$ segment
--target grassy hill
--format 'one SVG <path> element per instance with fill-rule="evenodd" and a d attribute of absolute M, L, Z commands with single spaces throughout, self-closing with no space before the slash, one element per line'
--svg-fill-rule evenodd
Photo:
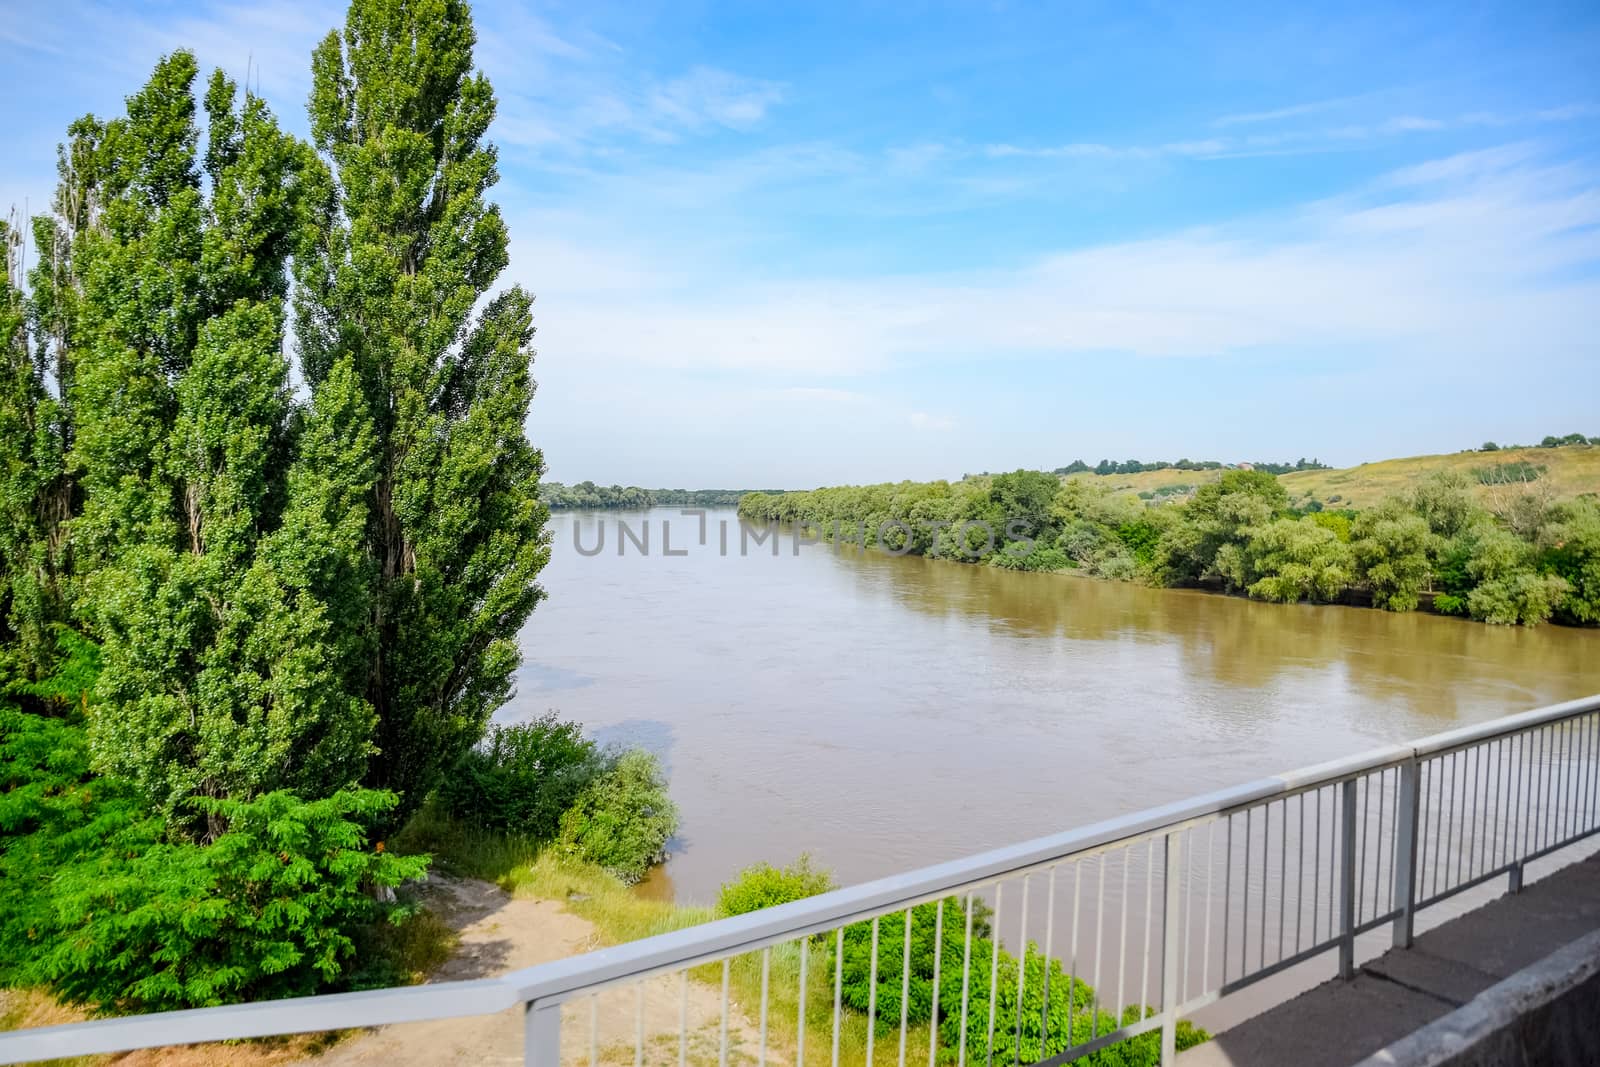
<path fill-rule="evenodd" d="M 1283 475 L 1279 479 L 1294 498 L 1310 495 L 1326 503 L 1338 495 L 1337 505 L 1358 508 L 1370 506 L 1389 494 L 1403 491 L 1433 471 L 1447 470 L 1461 473 L 1476 484 L 1476 471 L 1522 462 L 1543 469 L 1539 479 L 1552 488 L 1557 499 L 1567 499 L 1586 493 L 1600 493 L 1600 445 L 1571 445 L 1554 448 L 1533 447 L 1391 459 L 1344 469 L 1301 471 Z"/>
<path fill-rule="evenodd" d="M 1509 448 L 1491 452 L 1474 451 L 1390 459 L 1342 469 L 1296 471 L 1278 477 L 1296 501 L 1309 497 L 1337 507 L 1365 508 L 1392 493 L 1401 492 L 1434 471 L 1458 471 L 1477 485 L 1476 471 L 1523 462 L 1543 470 L 1539 478 L 1552 488 L 1557 499 L 1566 499 L 1587 493 L 1600 493 L 1600 445 L 1571 445 L 1553 448 Z M 1097 475 L 1089 472 L 1071 475 L 1137 495 L 1200 485 L 1220 477 L 1221 471 L 1196 471 L 1168 468 L 1131 474 Z"/>

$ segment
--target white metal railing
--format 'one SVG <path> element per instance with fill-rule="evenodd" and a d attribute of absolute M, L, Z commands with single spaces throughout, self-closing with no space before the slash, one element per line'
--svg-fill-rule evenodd
<path fill-rule="evenodd" d="M 1341 974 L 1353 974 L 1356 935 L 1392 923 L 1394 945 L 1410 945 L 1416 911 L 1503 874 L 1519 890 L 1524 865 L 1600 830 L 1600 695 L 1433 736 L 812 898 L 486 979 L 99 1020 L 0 1034 L 0 1064 L 180 1044 L 492 1014 L 523 1006 L 525 1063 L 541 1067 L 630 1057 L 635 1064 L 690 1061 L 730 1062 L 730 1018 L 755 1031 L 756 1050 L 735 1055 L 764 1064 L 771 1050 L 787 1062 L 993 1062 L 998 1041 L 1003 1060 L 1060 1064 L 1112 1043 L 1158 1030 L 1162 1063 L 1172 1061 L 1180 1017 L 1296 963 L 1337 949 Z M 959 1008 L 931 1025 L 910 1019 L 912 910 L 932 908 L 936 932 L 963 930 Z M 1069 978 L 1065 1020 L 1045 1007 L 1037 1020 L 1018 1010 L 1012 1034 L 996 1033 L 996 1000 L 1025 997 L 1030 943 Z M 867 1010 L 847 1008 L 843 977 L 849 928 L 871 933 Z M 645 1014 L 646 982 L 678 991 L 677 1025 Z M 690 970 L 721 992 L 719 1006 L 704 1019 L 689 1014 Z M 631 1017 L 631 1047 L 600 1049 L 598 1021 Z M 759 992 L 746 1015 L 730 1001 L 730 973 L 735 966 Z M 880 1008 L 878 979 L 883 970 L 900 977 L 899 1011 Z M 954 959 L 932 952 L 932 989 L 955 985 Z M 973 929 L 986 915 L 993 937 L 988 959 L 974 958 Z M 880 939 L 898 934 L 903 958 L 880 960 Z M 1006 992 L 981 1008 L 971 995 L 1009 982 Z M 1018 958 L 1014 977 L 1000 971 L 1001 942 Z M 1051 967 L 1043 967 L 1043 1005 L 1050 1005 Z"/>

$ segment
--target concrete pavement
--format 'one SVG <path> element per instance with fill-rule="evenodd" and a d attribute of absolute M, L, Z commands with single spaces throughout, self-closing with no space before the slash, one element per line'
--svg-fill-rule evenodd
<path fill-rule="evenodd" d="M 1214 1040 L 1178 1056 L 1179 1067 L 1348 1067 L 1460 1007 L 1483 991 L 1600 928 L 1600 857 L 1598 853 L 1526 887 L 1520 894 L 1504 896 L 1417 937 L 1411 950 L 1392 950 L 1364 965 L 1351 981 L 1335 979 L 1221 1033 Z"/>

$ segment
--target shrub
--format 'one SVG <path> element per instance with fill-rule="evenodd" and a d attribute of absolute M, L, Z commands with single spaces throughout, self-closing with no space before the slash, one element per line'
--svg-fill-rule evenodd
<path fill-rule="evenodd" d="M 945 899 L 941 924 L 936 903 L 911 908 L 910 978 L 905 981 L 905 911 L 881 917 L 878 924 L 876 995 L 872 985 L 872 923 L 859 923 L 845 929 L 840 999 L 861 1013 L 875 1006 L 879 1028 L 889 1030 L 900 1024 L 902 985 L 906 986 L 905 1015 L 909 1023 L 935 1022 L 947 1057 L 962 1045 L 963 985 L 967 1004 L 965 1044 L 967 1062 L 1037 1062 L 1090 1039 L 1093 1030 L 1104 1033 L 1118 1026 L 1110 1013 L 1096 1010 L 1093 991 L 1084 981 L 1067 975 L 1058 959 L 1047 959 L 1032 941 L 1026 946 L 1019 998 L 1017 957 L 1003 949 L 996 950 L 987 907 L 975 901 L 969 948 L 964 902 L 954 897 Z M 1143 1067 L 1159 1063 L 1159 1033 L 1151 1032 L 1096 1052 L 1073 1062 L 1097 1067 Z M 1186 1048 L 1209 1038 L 1205 1032 L 1180 1021 L 1177 1047 Z M 1122 1021 L 1136 1022 L 1147 1009 L 1129 1006 Z M 936 945 L 940 964 L 936 1011 L 933 978 Z M 993 1040 L 988 1026 L 991 1000 L 994 1008 Z M 991 988 L 991 967 L 997 979 Z"/>
<path fill-rule="evenodd" d="M 556 837 L 563 814 L 594 781 L 609 770 L 615 761 L 582 734 L 580 724 L 560 721 L 551 713 L 531 722 L 509 726 L 492 726 L 481 743 L 467 753 L 437 791 L 440 800 L 452 816 L 469 825 L 546 840 Z"/>
<path fill-rule="evenodd" d="M 736 879 L 723 885 L 719 891 L 716 911 L 722 916 L 738 915 L 820 894 L 836 888 L 831 871 L 813 866 L 810 855 L 803 853 L 794 864 L 780 868 L 767 863 L 760 863 L 744 868 Z"/>
<path fill-rule="evenodd" d="M 1600 624 L 1600 503 L 1592 498 L 1581 498 L 1562 508 L 1551 534 L 1551 546 L 1547 553 L 1549 566 L 1568 583 L 1569 589 L 1557 608 L 1557 616 L 1564 621 L 1579 624 Z"/>
<path fill-rule="evenodd" d="M 1373 590 L 1374 606 L 1394 611 L 1411 611 L 1417 606 L 1419 592 L 1427 582 L 1430 573 L 1428 556 L 1433 536 L 1424 518 L 1405 511 L 1404 502 L 1392 499 L 1374 510 L 1360 514 L 1353 527 L 1352 547 L 1358 574 Z"/>
<path fill-rule="evenodd" d="M 366 843 L 362 826 L 396 806 L 394 794 L 352 789 L 312 802 L 278 791 L 250 801 L 199 798 L 192 802 L 221 833 L 208 845 L 164 840 L 161 820 L 146 815 L 130 785 L 88 775 L 87 744 L 77 724 L 1 708 L 0 770 L 7 788 L 0 810 L 0 875 L 11 898 L 0 926 L 0 981 L 10 985 L 47 987 L 60 998 L 108 1012 L 157 1011 L 314 993 L 330 985 L 348 984 L 359 932 L 381 918 L 403 923 L 410 910 L 378 903 L 372 891 L 418 877 L 426 870 L 427 857 L 401 857 Z"/>
<path fill-rule="evenodd" d="M 592 781 L 560 819 L 560 841 L 566 851 L 605 868 L 627 884 L 641 880 L 651 864 L 665 858 L 665 844 L 678 827 L 678 811 L 668 794 L 666 781 L 656 756 L 637 748 L 621 755 L 610 769 Z"/>

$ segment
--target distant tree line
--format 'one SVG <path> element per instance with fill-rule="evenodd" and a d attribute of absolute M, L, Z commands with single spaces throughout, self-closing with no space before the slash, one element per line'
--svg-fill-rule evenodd
<path fill-rule="evenodd" d="M 1502 445 L 1492 441 L 1485 441 L 1477 450 L 1486 452 L 1533 447 L 1552 448 L 1579 445 L 1600 445 L 1600 436 L 1587 436 L 1578 432 L 1564 435 L 1548 435 L 1543 438 L 1538 446 L 1531 446 L 1512 444 Z"/>
<path fill-rule="evenodd" d="M 637 509 L 655 506 L 711 507 L 733 507 L 752 490 L 708 489 L 693 490 L 679 489 L 647 489 L 635 486 L 600 486 L 588 480 L 571 485 L 548 481 L 541 483 L 540 496 L 550 509 Z"/>
<path fill-rule="evenodd" d="M 750 520 L 807 523 L 824 539 L 847 539 L 887 550 L 1021 570 L 1074 570 L 1102 577 L 1168 585 L 1212 585 L 1265 600 L 1327 602 L 1355 589 L 1366 592 L 1377 608 L 1412 611 L 1428 596 L 1434 609 L 1492 623 L 1534 625 L 1548 619 L 1575 625 L 1600 624 L 1600 499 L 1593 495 L 1556 503 L 1542 482 L 1484 484 L 1489 501 L 1481 504 L 1468 477 L 1440 472 L 1364 511 L 1332 510 L 1313 500 L 1295 507 L 1275 475 L 1259 470 L 1228 470 L 1180 504 L 1150 504 L 1091 480 L 1063 479 L 1052 473 L 1023 470 L 960 481 L 839 487 L 779 495 L 752 494 L 740 502 L 740 514 Z"/>
<path fill-rule="evenodd" d="M 1280 474 L 1303 470 L 1330 469 L 1316 459 L 1307 460 L 1303 457 L 1293 463 L 1260 461 L 1243 464 L 1225 464 L 1220 461 L 1195 461 L 1185 458 L 1174 462 L 1127 460 L 1119 462 L 1104 458 L 1092 467 L 1080 458 L 1064 467 L 1056 468 L 1053 473 L 1060 475 L 1090 472 L 1098 475 L 1135 474 L 1149 471 L 1173 469 L 1191 471 L 1219 470 L 1240 467 Z"/>

